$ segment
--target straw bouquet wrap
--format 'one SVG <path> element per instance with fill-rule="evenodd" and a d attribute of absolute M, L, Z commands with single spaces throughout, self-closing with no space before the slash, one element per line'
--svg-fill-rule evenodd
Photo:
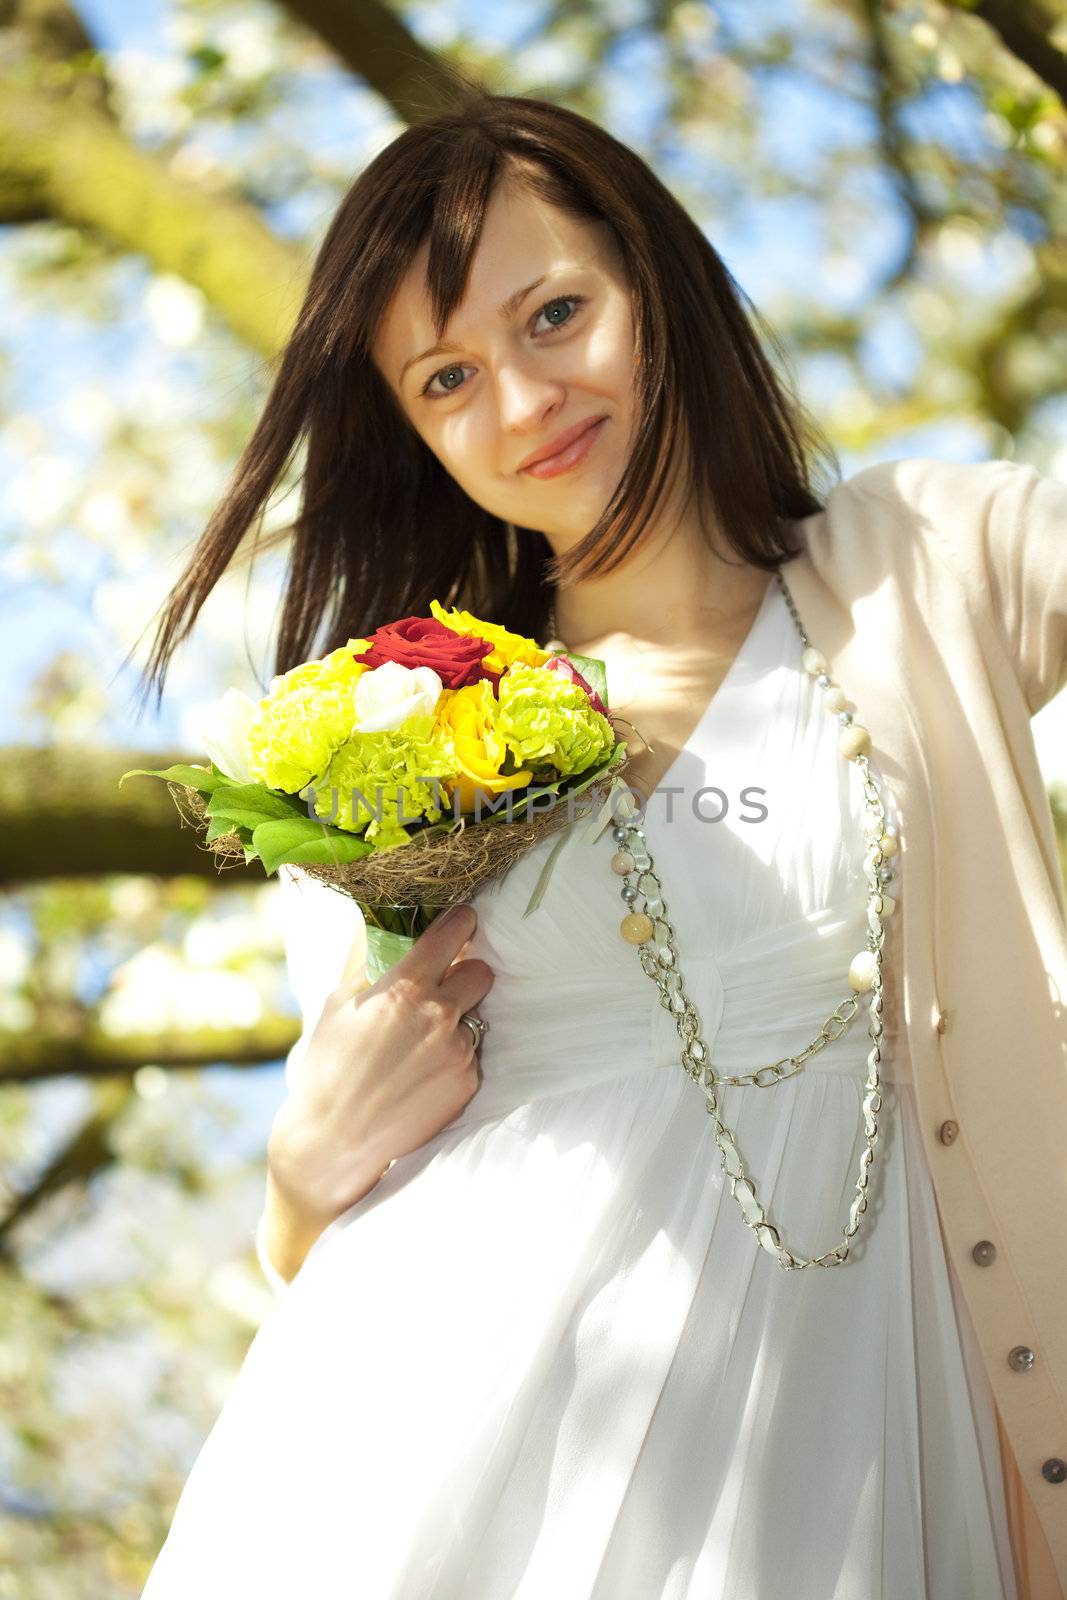
<path fill-rule="evenodd" d="M 430 617 L 405 617 L 274 678 L 266 696 L 257 702 L 233 688 L 211 709 L 201 729 L 209 766 L 177 765 L 160 770 L 131 769 L 119 781 L 141 774 L 165 780 L 181 816 L 200 829 L 219 866 L 258 858 L 269 876 L 287 862 L 357 901 L 366 921 L 368 974 L 373 981 L 407 951 L 436 915 L 502 874 L 541 839 L 611 798 L 627 762 L 627 745 L 617 738 L 608 711 L 604 663 L 594 658 L 543 650 L 535 641 L 432 600 Z M 534 890 L 526 914 L 533 910 L 544 890 L 562 835 Z"/>

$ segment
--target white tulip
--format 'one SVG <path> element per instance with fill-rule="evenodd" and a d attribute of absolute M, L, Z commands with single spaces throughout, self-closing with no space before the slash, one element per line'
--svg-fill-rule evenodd
<path fill-rule="evenodd" d="M 253 783 L 257 781 L 249 768 L 249 734 L 252 724 L 260 717 L 260 705 L 238 689 L 231 688 L 210 709 L 201 721 L 200 732 L 201 741 L 210 758 L 228 778 L 239 783 Z"/>
<path fill-rule="evenodd" d="M 409 721 L 425 735 L 432 725 L 438 700 L 443 687 L 441 678 L 433 669 L 423 666 L 412 669 L 395 662 L 387 662 L 362 674 L 356 682 L 354 693 L 355 714 L 353 732 L 393 731 Z"/>

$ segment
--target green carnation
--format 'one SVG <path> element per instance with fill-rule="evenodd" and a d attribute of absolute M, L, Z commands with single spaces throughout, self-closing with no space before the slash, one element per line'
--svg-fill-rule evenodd
<path fill-rule="evenodd" d="M 327 765 L 335 752 L 350 735 L 354 721 L 353 686 L 324 689 L 307 686 L 276 696 L 269 696 L 261 702 L 261 714 L 249 731 L 249 766 L 254 777 L 270 788 L 294 794 Z"/>
<path fill-rule="evenodd" d="M 310 786 L 316 790 L 313 809 L 320 819 L 348 832 L 360 833 L 380 851 L 406 843 L 409 838 L 405 826 L 423 817 L 434 823 L 444 814 L 435 803 L 442 791 L 429 780 L 455 776 L 455 766 L 435 730 L 426 738 L 401 728 L 393 731 L 354 733 L 334 754 L 323 774 Z"/>
<path fill-rule="evenodd" d="M 304 663 L 273 680 L 269 694 L 260 703 L 260 715 L 248 731 L 249 768 L 253 776 L 269 788 L 295 794 L 326 768 L 337 749 L 350 737 L 355 720 L 354 687 L 365 668 L 355 662 L 350 652 L 341 648 L 321 660 Z"/>
<path fill-rule="evenodd" d="M 594 710 L 584 689 L 562 673 L 515 661 L 501 678 L 495 723 L 520 766 L 535 768 L 551 765 L 563 776 L 575 775 L 597 764 L 611 753 L 618 741 L 608 718 Z"/>

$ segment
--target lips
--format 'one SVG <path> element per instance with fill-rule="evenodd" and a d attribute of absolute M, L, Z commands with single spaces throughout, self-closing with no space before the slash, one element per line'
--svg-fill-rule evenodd
<path fill-rule="evenodd" d="M 605 419 L 602 415 L 584 420 L 563 431 L 547 445 L 534 452 L 523 461 L 517 470 L 522 471 L 558 455 L 598 423 Z"/>

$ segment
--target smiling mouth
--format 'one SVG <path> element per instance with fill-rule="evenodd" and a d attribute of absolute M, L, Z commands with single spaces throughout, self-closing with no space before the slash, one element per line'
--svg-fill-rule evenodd
<path fill-rule="evenodd" d="M 522 469 L 524 474 L 540 478 L 554 477 L 576 465 L 587 455 L 602 431 L 608 418 L 604 416 L 597 419 L 569 444 L 555 454 L 537 461 Z"/>

